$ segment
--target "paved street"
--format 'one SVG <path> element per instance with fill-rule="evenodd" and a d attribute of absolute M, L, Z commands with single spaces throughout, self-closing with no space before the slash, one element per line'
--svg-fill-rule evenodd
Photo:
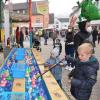
<path fill-rule="evenodd" d="M 69 72 L 70 71 L 65 70 L 65 68 L 63 68 L 62 76 L 62 80 L 63 88 L 68 95 L 70 96 L 71 100 L 75 100 L 71 95 L 69 89 L 70 91 L 70 85 L 69 85 L 67 76 Z M 98 77 L 97 82 L 94 87 L 93 90 L 90 100 L 100 100 L 100 69 L 98 72 Z M 49 57 L 50 53 L 50 51 L 51 51 L 53 47 L 52 44 L 52 40 L 50 39 L 49 38 L 48 45 L 43 45 L 44 44 L 43 41 L 45 40 L 42 40 L 42 58 L 43 56 L 44 61 Z M 99 61 L 100 63 L 100 44 L 96 46 L 95 50 L 95 54 Z M 64 56 L 64 39 L 62 39 L 62 41 L 61 41 L 63 46 L 63 50 L 61 56 L 62 59 Z"/>
<path fill-rule="evenodd" d="M 41 39 L 42 43 L 41 41 L 41 46 L 42 50 L 41 54 L 44 61 L 49 57 L 50 53 L 50 51 L 51 51 L 53 47 L 52 43 L 52 39 L 49 39 L 48 44 L 49 45 L 44 45 L 44 39 Z M 67 76 L 69 72 L 70 71 L 65 70 L 65 68 L 63 68 L 62 79 L 63 89 L 66 91 L 64 92 L 68 94 L 67 95 L 72 99 L 70 100 L 75 100 L 71 95 L 69 90 L 70 88 L 70 84 L 68 84 L 68 81 Z M 94 87 L 93 90 L 91 97 L 91 99 L 89 100 L 100 100 L 100 69 L 98 72 L 98 78 L 97 82 Z M 95 48 L 95 54 L 99 61 L 100 63 L 100 52 L 99 54 L 100 50 L 100 44 L 96 46 L 98 47 Z M 61 40 L 63 46 L 63 50 L 61 56 L 62 59 L 64 56 L 64 39 Z M 3 55 L 4 54 L 0 53 L 0 66 L 3 61 Z M 29 41 L 25 41 L 24 44 L 25 47 L 29 47 Z"/>

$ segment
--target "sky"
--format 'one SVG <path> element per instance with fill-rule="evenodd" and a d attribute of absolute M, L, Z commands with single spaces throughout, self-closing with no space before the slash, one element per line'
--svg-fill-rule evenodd
<path fill-rule="evenodd" d="M 50 13 L 54 13 L 56 17 L 57 16 L 61 16 L 59 15 L 65 16 L 69 16 L 69 15 L 72 11 L 73 6 L 76 6 L 77 5 L 77 1 L 81 1 L 80 2 L 83 0 L 48 0 L 49 2 L 49 11 Z M 13 3 L 27 2 L 26 1 L 28 0 L 9 0 L 14 2 Z M 39 0 L 31 0 L 34 1 L 41 1 Z"/>

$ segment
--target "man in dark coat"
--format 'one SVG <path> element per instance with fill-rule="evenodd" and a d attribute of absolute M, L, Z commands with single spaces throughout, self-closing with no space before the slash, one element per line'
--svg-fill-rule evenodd
<path fill-rule="evenodd" d="M 20 46 L 23 48 L 24 47 L 23 44 L 24 39 L 23 28 L 21 28 L 20 33 Z"/>
<path fill-rule="evenodd" d="M 98 32 L 97 27 L 95 26 L 92 33 L 93 38 L 93 42 L 94 48 L 96 46 L 95 41 L 96 43 Z"/>
<path fill-rule="evenodd" d="M 92 35 L 91 33 L 92 29 L 89 25 L 89 22 L 87 21 L 83 21 L 78 23 L 79 28 L 79 32 L 75 34 L 77 35 L 74 36 L 74 40 L 75 52 L 75 56 L 77 59 L 77 55 L 78 56 L 76 51 L 77 51 L 78 46 L 85 42 L 91 42 L 91 44 L 93 40 Z"/>

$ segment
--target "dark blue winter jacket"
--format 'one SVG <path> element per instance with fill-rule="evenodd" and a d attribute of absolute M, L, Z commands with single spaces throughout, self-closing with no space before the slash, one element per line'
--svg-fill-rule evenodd
<path fill-rule="evenodd" d="M 72 58 L 68 57 L 66 57 L 66 60 L 71 63 L 75 66 L 75 69 L 71 72 L 69 76 L 72 77 L 73 77 L 71 83 L 71 92 L 74 97 L 78 100 L 89 100 L 89 98 L 91 94 L 92 89 L 97 80 L 97 71 L 99 68 L 99 63 L 97 59 L 93 56 L 91 57 L 90 57 L 89 61 L 85 62 L 80 62 L 80 60 L 76 60 Z"/>

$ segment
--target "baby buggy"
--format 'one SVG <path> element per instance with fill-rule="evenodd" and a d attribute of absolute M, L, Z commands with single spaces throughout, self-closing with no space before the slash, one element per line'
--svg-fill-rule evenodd
<path fill-rule="evenodd" d="M 41 45 L 39 40 L 34 38 L 33 43 L 33 48 L 35 48 L 40 51 L 41 51 L 41 49 L 40 45 Z"/>

